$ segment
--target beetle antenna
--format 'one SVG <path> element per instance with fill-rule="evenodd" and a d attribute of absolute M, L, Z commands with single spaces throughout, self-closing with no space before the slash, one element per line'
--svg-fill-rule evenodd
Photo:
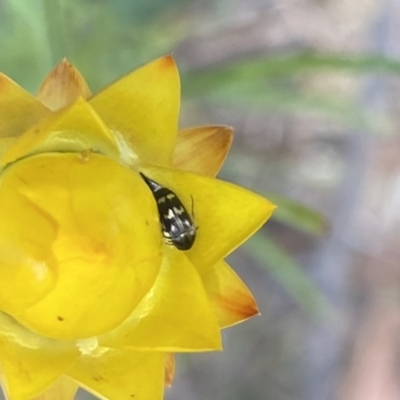
<path fill-rule="evenodd" d="M 192 194 L 191 196 L 192 204 L 192 208 L 191 212 L 192 210 L 192 215 L 193 219 L 195 219 L 194 206 L 194 200 Z"/>
<path fill-rule="evenodd" d="M 195 219 L 194 204 L 194 200 L 192 195 L 191 194 L 192 206 L 192 210 L 191 210 L 193 221 L 195 226 L 195 230 L 197 231 L 199 227 L 195 224 Z"/>

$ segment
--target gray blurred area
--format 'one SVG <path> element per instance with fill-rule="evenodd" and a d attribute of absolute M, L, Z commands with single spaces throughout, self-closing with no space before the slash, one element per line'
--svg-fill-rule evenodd
<path fill-rule="evenodd" d="M 65 55 L 86 76 L 94 91 L 132 68 L 162 54 L 173 52 L 182 73 L 182 127 L 207 124 L 224 124 L 234 126 L 236 132 L 233 147 L 220 177 L 272 197 L 282 211 L 262 228 L 256 238 L 230 256 L 228 261 L 250 287 L 258 302 L 262 315 L 223 332 L 224 352 L 177 356 L 177 374 L 173 387 L 166 390 L 166 400 L 396 400 L 400 398 L 399 364 L 400 311 L 399 296 L 400 268 L 400 63 L 400 1 L 392 0 L 156 0 L 106 0 L 39 1 L 29 8 L 24 0 L 0 0 L 0 69 L 34 93 L 47 71 Z M 78 396 L 80 400 L 93 398 L 82 392 Z"/>

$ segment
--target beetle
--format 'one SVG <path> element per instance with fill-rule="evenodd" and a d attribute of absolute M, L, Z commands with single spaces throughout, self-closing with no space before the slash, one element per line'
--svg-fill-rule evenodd
<path fill-rule="evenodd" d="M 173 245 L 180 250 L 189 250 L 193 245 L 195 240 L 197 228 L 192 218 L 177 195 L 171 190 L 161 185 L 155 181 L 149 178 L 140 172 L 140 174 L 150 189 L 156 201 L 158 209 L 161 227 L 163 236 L 167 239 L 167 243 Z"/>

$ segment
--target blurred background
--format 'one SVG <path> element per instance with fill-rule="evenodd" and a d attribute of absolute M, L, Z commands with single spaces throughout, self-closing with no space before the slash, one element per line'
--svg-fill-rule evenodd
<path fill-rule="evenodd" d="M 229 257 L 229 261 L 255 294 L 262 315 L 224 332 L 224 352 L 178 356 L 176 383 L 166 393 L 166 400 L 392 400 L 400 398 L 400 309 L 398 288 L 400 280 L 400 120 L 400 0 L 161 0 L 0 0 L 0 70 L 35 94 L 47 72 L 65 56 L 83 73 L 94 91 L 137 66 L 163 54 L 173 52 L 182 74 L 182 103 L 181 127 L 209 124 L 233 125 L 236 133 L 232 151 L 220 176 L 271 198 L 279 207 L 271 221 L 250 241 Z M 90 395 L 80 392 L 79 399 L 94 399 Z"/>

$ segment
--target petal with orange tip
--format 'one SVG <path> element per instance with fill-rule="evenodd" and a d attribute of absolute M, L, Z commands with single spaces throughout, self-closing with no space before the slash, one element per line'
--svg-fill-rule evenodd
<path fill-rule="evenodd" d="M 244 283 L 228 264 L 224 261 L 220 261 L 207 271 L 201 276 L 208 295 L 213 305 L 221 328 L 225 328 L 241 322 L 253 316 L 258 314 L 258 310 L 256 302 L 251 292 Z"/>
<path fill-rule="evenodd" d="M 66 373 L 80 383 L 88 391 L 105 399 L 162 400 L 163 395 L 164 369 L 165 357 L 164 353 L 152 352 L 137 352 L 125 349 L 121 350 L 110 349 L 99 347 L 92 354 L 82 355 Z"/>
<path fill-rule="evenodd" d="M 79 387 L 77 383 L 70 378 L 63 375 L 52 385 L 44 392 L 38 396 L 31 400 L 73 400 L 77 391 Z"/>
<path fill-rule="evenodd" d="M 121 133 L 142 161 L 159 164 L 167 164 L 171 162 L 176 138 L 180 103 L 180 79 L 176 64 L 172 56 L 164 56 L 139 68 L 107 87 L 91 99 L 90 103 L 106 123 L 110 129 Z"/>
<path fill-rule="evenodd" d="M 166 353 L 165 356 L 165 377 L 164 382 L 166 387 L 171 387 L 175 376 L 175 357 L 174 353 Z"/>
<path fill-rule="evenodd" d="M 20 325 L 13 319 L 5 314 L 0 313 L 0 367 L 1 385 L 6 394 L 6 397 L 10 399 L 29 399 L 41 393 L 53 383 L 79 356 L 79 352 L 73 344 L 59 341 L 51 340 L 27 330 Z"/>
<path fill-rule="evenodd" d="M 0 72 L 0 137 L 2 138 L 18 136 L 31 126 L 50 113 L 50 110 L 48 109 L 38 100 L 5 75 Z"/>
<path fill-rule="evenodd" d="M 205 126 L 185 129 L 178 132 L 177 141 L 174 151 L 173 165 L 177 168 L 209 176 L 216 176 L 224 162 L 233 140 L 233 128 L 226 126 Z"/>
<path fill-rule="evenodd" d="M 78 70 L 64 58 L 47 76 L 41 86 L 36 97 L 47 107 L 53 111 L 59 110 L 71 104 L 80 97 L 86 99 L 91 96 L 90 90 L 85 80 Z"/>
<path fill-rule="evenodd" d="M 102 153 L 115 158 L 119 158 L 119 151 L 114 137 L 90 105 L 82 99 L 78 99 L 74 104 L 48 116 L 32 127 L 7 148 L 0 161 L 0 166 L 6 165 L 26 156 L 40 153 L 57 152 L 81 152 L 87 150 L 91 150 Z"/>

